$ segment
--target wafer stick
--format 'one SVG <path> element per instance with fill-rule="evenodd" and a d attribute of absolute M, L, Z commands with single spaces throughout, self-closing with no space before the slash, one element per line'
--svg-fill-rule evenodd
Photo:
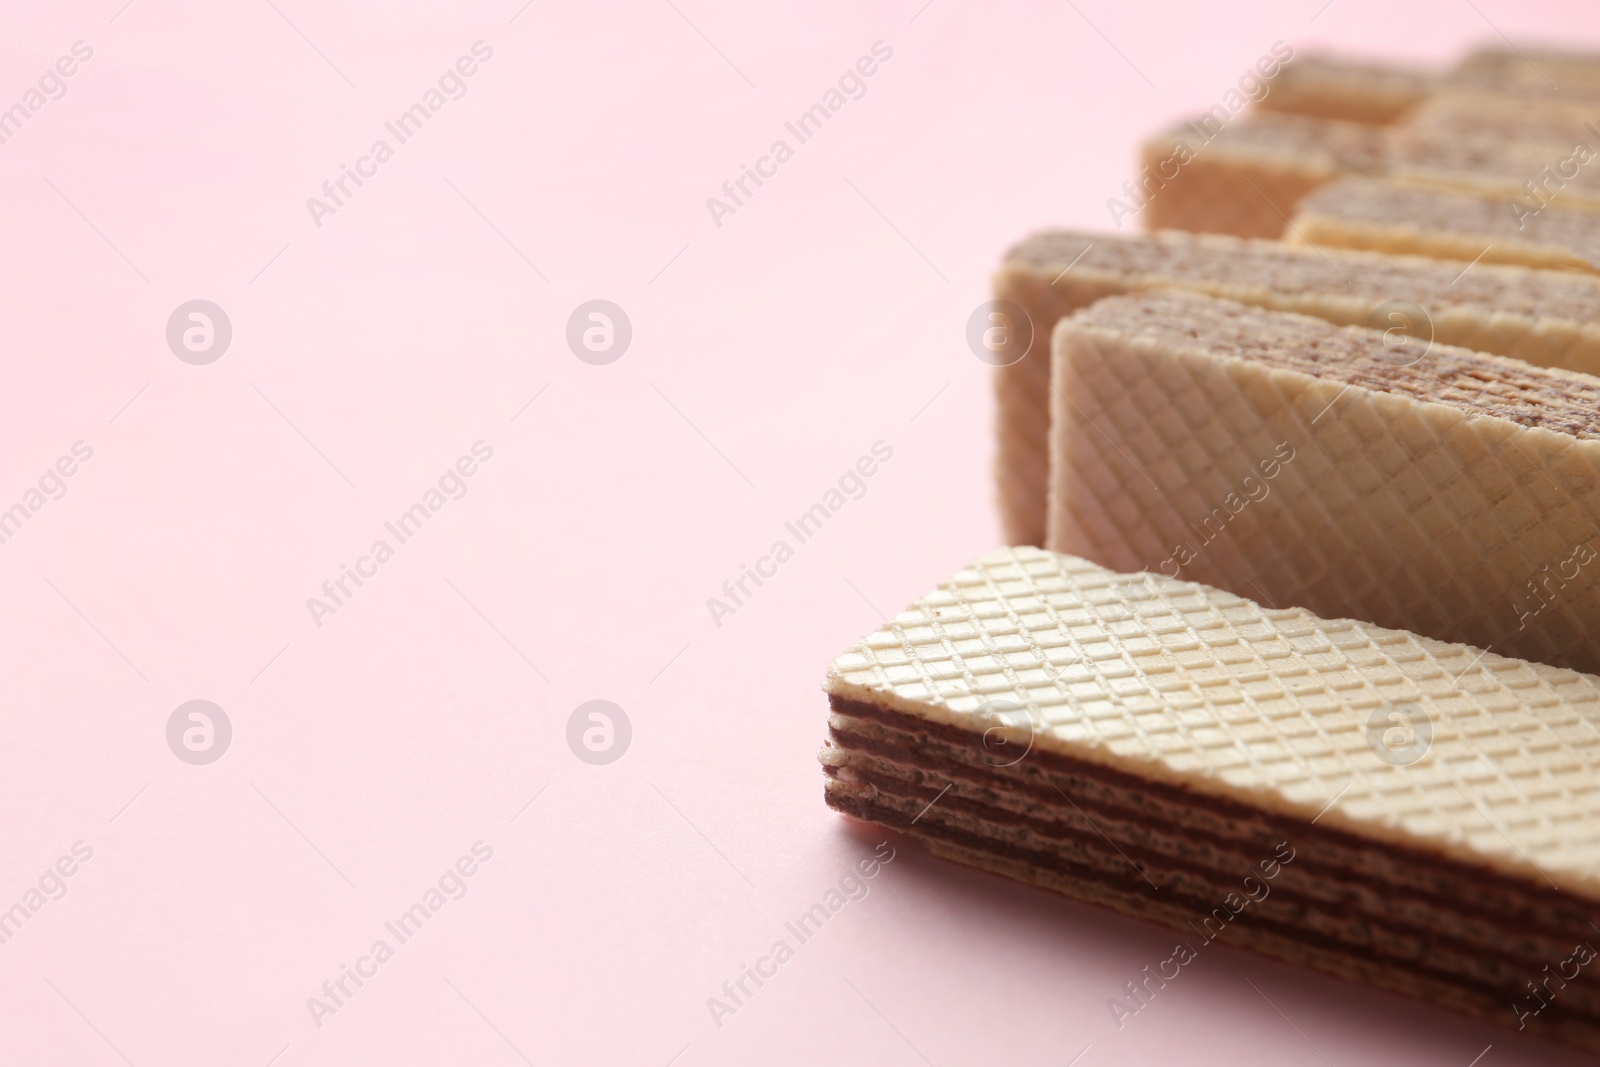
<path fill-rule="evenodd" d="M 1125 200 L 1113 198 L 1113 206 L 1125 203 L 1138 210 L 1146 230 L 1173 229 L 1273 238 L 1279 237 L 1299 201 L 1315 188 L 1346 173 L 1382 173 L 1385 169 L 1385 141 L 1381 127 L 1268 111 L 1222 125 L 1215 117 L 1202 115 L 1148 139 L 1142 149 L 1142 168 Z M 1121 225 L 1120 208 L 1112 206 L 1115 219 Z"/>
<path fill-rule="evenodd" d="M 1057 324 L 1054 341 L 1056 392 L 1052 417 L 1049 546 L 1127 572 L 1141 569 L 1197 580 L 1275 605 L 1304 607 L 1326 617 L 1350 617 L 1573 669 L 1600 668 L 1600 379 L 1457 348 L 1171 290 L 1101 300 Z"/>
<path fill-rule="evenodd" d="M 1013 248 L 992 281 L 996 298 L 1010 303 L 1032 327 L 1033 347 L 1020 361 L 996 370 L 997 487 L 1004 530 L 1009 543 L 1043 545 L 1045 536 L 1051 380 L 1048 340 L 1056 320 L 1104 296 L 1166 286 L 1185 288 L 1255 305 L 1314 315 L 1335 323 L 1391 326 L 1407 320 L 1442 342 L 1552 366 L 1600 373 L 1600 279 L 1572 273 L 1389 256 L 1348 250 L 1295 247 L 1276 242 L 1176 233 L 1125 236 L 1084 231 L 1052 231 L 1036 235 Z M 1422 306 L 1424 317 L 1396 301 Z"/>
<path fill-rule="evenodd" d="M 1600 901 L 1600 683 L 1593 677 L 1295 608 L 1273 609 L 1204 585 L 1147 574 L 1119 574 L 1081 559 L 1021 547 L 985 554 L 835 660 L 828 673 L 829 739 L 821 754 L 830 806 L 921 838 L 937 854 L 1177 929 L 1177 949 L 1157 969 L 1165 986 L 1219 940 L 1600 1052 L 1600 985 L 1586 972 L 1600 938 L 1587 921 Z M 1136 993 L 1113 986 L 1107 1008 L 1120 1024 L 1142 1004 Z"/>
<path fill-rule="evenodd" d="M 1264 109 L 1315 117 L 1382 125 L 1396 121 L 1435 91 L 1440 75 L 1418 67 L 1350 59 L 1326 54 L 1300 53 L 1282 67 L 1257 105 Z"/>
<path fill-rule="evenodd" d="M 1405 182 L 1347 176 L 1323 186 L 1303 200 L 1288 232 L 1288 241 L 1458 260 L 1517 264 L 1540 269 L 1600 271 L 1600 212 L 1562 207 L 1556 195 L 1547 200 L 1434 189 Z"/>
<path fill-rule="evenodd" d="M 1600 53 L 1513 46 L 1508 48 L 1484 48 L 1468 53 L 1448 76 L 1459 83 L 1471 83 L 1511 88 L 1524 86 L 1539 91 L 1579 92 L 1600 90 Z"/>
<path fill-rule="evenodd" d="M 1419 103 L 1405 115 L 1400 124 L 1405 129 L 1430 130 L 1477 136 L 1488 135 L 1511 141 L 1539 140 L 1560 143 L 1580 138 L 1593 142 L 1595 134 L 1586 127 L 1600 121 L 1600 93 L 1591 92 L 1576 98 L 1551 93 L 1515 92 L 1475 89 L 1451 89 L 1435 93 Z"/>
<path fill-rule="evenodd" d="M 1571 171 L 1561 187 L 1566 206 L 1600 209 L 1600 167 L 1573 166 L 1579 152 L 1572 138 L 1511 140 L 1492 127 L 1474 135 L 1425 127 L 1377 126 L 1265 112 L 1222 126 L 1203 117 L 1165 131 L 1144 143 L 1141 173 L 1121 198 L 1111 198 L 1108 209 L 1117 222 L 1137 211 L 1147 230 L 1178 229 L 1259 237 L 1282 237 L 1302 200 L 1319 186 L 1345 175 L 1389 176 L 1444 188 L 1508 195 L 1524 195 L 1530 182 L 1543 182 L 1547 169 Z M 1587 152 L 1600 154 L 1600 136 L 1590 135 Z"/>
<path fill-rule="evenodd" d="M 1472 53 L 1452 70 L 1434 70 L 1419 66 L 1330 54 L 1298 52 L 1271 81 L 1269 91 L 1256 105 L 1263 110 L 1377 125 L 1426 122 L 1422 115 L 1433 109 L 1451 110 L 1471 95 L 1494 104 L 1514 99 L 1524 105 L 1553 101 L 1600 97 L 1600 57 L 1584 54 L 1499 50 Z M 1451 103 L 1441 102 L 1444 96 L 1458 97 Z"/>

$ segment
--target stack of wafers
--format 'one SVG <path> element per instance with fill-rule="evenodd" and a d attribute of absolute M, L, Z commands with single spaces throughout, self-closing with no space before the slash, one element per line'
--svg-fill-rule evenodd
<path fill-rule="evenodd" d="M 831 807 L 920 837 L 936 854 L 1178 929 L 1186 946 L 1216 939 L 1599 1052 L 1600 1045 L 1600 795 L 1600 167 L 1600 56 L 1516 48 L 1474 52 L 1444 72 L 1308 55 L 1285 61 L 1252 108 L 1224 125 L 1201 116 L 1151 138 L 1143 151 L 1141 216 L 1150 233 L 1047 231 L 1017 243 L 996 273 L 993 309 L 1035 341 L 997 361 L 997 488 L 1008 548 L 984 555 L 839 657 L 828 670 L 829 736 L 821 755 Z"/>

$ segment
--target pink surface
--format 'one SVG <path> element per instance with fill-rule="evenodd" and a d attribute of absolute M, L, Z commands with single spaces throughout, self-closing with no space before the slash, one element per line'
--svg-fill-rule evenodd
<path fill-rule="evenodd" d="M 627 1063 L 1067 1064 L 1242 1063 L 1447 1065 L 1576 1063 L 1581 1056 L 1216 945 L 1120 1030 L 1105 1003 L 1143 967 L 1171 955 L 1172 933 L 933 860 L 908 843 L 806 944 L 785 930 L 887 837 L 828 812 L 814 755 L 824 731 L 823 669 L 833 654 L 999 538 L 991 503 L 988 374 L 963 337 L 1002 247 L 1042 223 L 1104 227 L 1141 133 L 1219 98 L 1279 38 L 1431 60 L 1506 34 L 1600 45 L 1600 14 L 1579 3 L 1243 3 L 1138 7 L 1101 0 L 1003 10 L 959 0 L 889 4 L 505 3 L 75 1 L 2 17 L 0 108 L 19 100 L 79 40 L 94 53 L 0 150 L 6 253 L 0 260 L 0 509 L 12 505 L 80 440 L 94 454 L 0 548 L 0 591 L 9 621 L 3 657 L 0 907 L 41 905 L 0 948 L 0 1062 L 79 1064 Z M 719 227 L 705 204 L 880 41 L 892 52 L 853 99 Z M 894 453 L 824 527 L 718 627 L 706 605 L 878 441 Z M 564 338 L 572 309 L 597 297 L 624 307 L 634 333 L 624 357 L 603 367 L 575 359 Z M 232 346 L 208 366 L 179 361 L 163 335 L 174 308 L 212 300 L 232 319 Z M 566 742 L 573 709 L 600 698 L 626 709 L 632 745 L 609 766 L 582 762 Z M 175 707 L 212 700 L 232 721 L 231 747 L 209 766 L 176 759 L 165 732 Z M 493 54 L 405 145 L 384 130 L 480 40 Z M 493 453 L 404 545 L 385 530 L 479 442 Z M 319 226 L 305 203 L 381 137 L 396 151 Z M 784 938 L 795 952 L 734 1014 L 714 1021 L 706 1002 Z M 404 944 L 386 929 L 479 842 L 481 861 Z M 314 621 L 306 602 L 384 538 L 395 551 L 334 612 Z M 372 975 L 318 1018 L 307 1001 L 358 963 Z M 393 958 L 361 964 L 381 939 Z"/>

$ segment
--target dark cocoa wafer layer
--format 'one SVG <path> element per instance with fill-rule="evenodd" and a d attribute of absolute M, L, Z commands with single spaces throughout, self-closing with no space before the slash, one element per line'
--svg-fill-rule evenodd
<path fill-rule="evenodd" d="M 1449 910 L 1464 923 L 1487 924 L 1495 930 L 1515 929 L 1540 942 L 1569 947 L 1574 931 L 1587 930 L 1591 912 L 1582 902 L 1553 889 L 1528 884 L 1419 851 L 1379 845 L 1340 830 L 1209 797 L 1052 752 L 1036 750 L 1011 767 L 997 767 L 974 732 L 896 712 L 871 704 L 830 694 L 830 707 L 835 713 L 894 734 L 880 741 L 882 758 L 908 767 L 940 774 L 945 782 L 966 774 L 999 794 L 1030 797 L 1045 811 L 1061 805 L 1060 785 L 1079 803 L 1093 806 L 1124 827 L 1152 827 L 1163 833 L 1182 831 L 1195 850 L 1214 845 L 1228 859 L 1257 855 L 1282 840 L 1306 841 L 1313 855 L 1301 865 L 1326 880 L 1349 880 L 1384 888 L 1384 900 L 1415 901 L 1420 914 Z"/>
<path fill-rule="evenodd" d="M 1175 929 L 1194 947 L 1204 948 L 1190 925 L 1195 917 L 1179 902 L 1120 892 L 1095 878 L 996 851 L 981 841 L 965 840 L 937 826 L 909 825 L 904 817 L 850 795 L 829 790 L 826 803 L 843 813 L 895 829 L 923 841 L 932 854 L 1082 901 Z M 1411 969 L 1393 968 L 1360 953 L 1312 942 L 1246 918 L 1248 909 L 1221 935 L 1221 942 L 1388 992 L 1397 993 L 1498 1024 L 1511 1025 L 1506 999 L 1492 990 L 1475 989 Z M 1559 1013 L 1556 1005 L 1529 1019 L 1524 1032 L 1600 1052 L 1600 1021 Z"/>
<path fill-rule="evenodd" d="M 1272 955 L 1600 1051 L 1600 993 L 1589 913 L 1600 901 L 1600 677 L 1298 607 L 1273 607 L 1209 586 L 1150 573 L 1124 573 L 1073 555 L 1010 547 L 981 555 L 835 658 L 828 669 L 831 738 L 820 753 L 830 805 L 917 835 L 959 860 L 1180 928 L 1188 939 L 1227 935 Z M 1272 370 L 1271 387 L 1294 399 L 1313 388 L 1322 411 L 1341 389 L 1301 373 Z M 1348 437 L 1406 401 L 1388 396 L 1350 407 L 1331 427 Z M 1149 408 L 1151 434 L 1208 410 L 1209 382 L 1200 381 L 1191 408 Z M 1134 395 L 1150 381 L 1131 356 L 1112 367 L 1135 367 L 1125 390 Z M 1426 404 L 1427 416 L 1455 424 L 1462 416 L 1443 404 Z M 1098 410 L 1109 419 L 1118 395 L 1110 385 Z M 1511 427 L 1534 443 L 1556 435 Z"/>
<path fill-rule="evenodd" d="M 1027 856 L 1046 869 L 1091 872 L 1106 886 L 1190 902 L 1192 927 L 1206 937 L 1230 924 L 1230 899 L 1263 921 L 1326 945 L 1337 945 L 1394 968 L 1415 971 L 1437 981 L 1462 982 L 1499 993 L 1508 1006 L 1529 976 L 1538 976 L 1545 961 L 1568 956 L 1574 943 L 1569 940 L 1543 956 L 1512 957 L 1491 943 L 1474 944 L 1438 932 L 1437 921 L 1419 930 L 1360 911 L 1354 904 L 1345 910 L 1313 900 L 1305 890 L 1310 877 L 1290 864 L 1277 865 L 1272 880 L 1265 880 L 1251 868 L 1274 854 L 1270 851 L 1216 870 L 1156 863 L 1109 836 L 1111 828 L 1100 823 L 1100 813 L 1091 808 L 1063 806 L 1057 815 L 1066 820 L 1077 814 L 1095 830 L 1042 832 L 1010 815 L 968 800 L 934 782 L 911 786 L 880 766 L 852 763 L 833 774 L 845 791 L 869 800 L 883 811 L 896 811 L 901 825 L 926 825 L 959 833 L 1010 856 Z M 1563 993 L 1563 1004 L 1576 1014 L 1600 1019 L 1600 996 L 1576 984 Z M 1246 905 L 1244 898 L 1253 892 L 1265 894 Z M 1243 881 L 1253 877 L 1254 889 Z M 1305 853 L 1294 849 L 1295 860 Z"/>
<path fill-rule="evenodd" d="M 1153 920 L 1183 932 L 1194 945 L 1208 939 L 1200 925 L 1219 907 L 1210 900 L 1165 889 L 1160 894 L 1129 883 L 1127 875 L 1111 871 L 1109 857 L 1100 865 L 1062 863 L 1059 857 L 1008 844 L 921 813 L 925 800 L 910 809 L 889 802 L 883 794 L 865 795 L 859 786 L 831 776 L 825 794 L 828 804 L 841 812 L 904 832 L 923 840 L 936 854 L 1132 916 Z M 1251 903 L 1223 927 L 1213 921 L 1212 930 L 1226 929 L 1225 940 L 1289 962 L 1424 1000 L 1510 1027 L 1516 1021 L 1510 1007 L 1519 992 L 1497 983 L 1473 982 L 1455 974 L 1383 958 L 1364 946 L 1353 947 L 1265 917 L 1265 909 Z M 1528 1019 L 1526 1030 L 1600 1052 L 1600 1013 L 1574 1011 L 1569 998 Z M 1565 999 L 1577 987 L 1570 986 L 1561 993 Z"/>
<path fill-rule="evenodd" d="M 1254 891 L 1240 881 L 1269 851 L 1211 869 L 1183 863 L 1164 863 L 1140 851 L 1102 820 L 1103 812 L 1068 800 L 1050 820 L 1027 820 L 969 799 L 933 778 L 913 785 L 899 778 L 891 767 L 853 759 L 834 775 L 882 806 L 899 811 L 901 821 L 930 821 L 993 844 L 1048 858 L 1048 868 L 1094 870 L 1107 884 L 1213 902 L 1211 916 L 1202 925 L 1219 928 L 1229 920 L 1221 902 L 1259 891 L 1264 896 L 1250 908 L 1260 916 L 1397 966 L 1420 968 L 1436 978 L 1466 981 L 1492 989 L 1517 990 L 1528 975 L 1537 975 L 1546 960 L 1562 958 L 1572 950 L 1570 939 L 1534 956 L 1509 954 L 1491 939 L 1473 943 L 1440 931 L 1437 917 L 1420 929 L 1409 928 L 1394 916 L 1361 908 L 1354 900 L 1342 908 L 1307 891 L 1316 875 L 1290 866 L 1273 864 L 1273 882 L 1256 875 Z M 1600 998 L 1577 985 L 1566 996 L 1568 1006 L 1582 1013 L 1600 1013 Z M 1354 898 L 1349 882 L 1339 888 Z"/>
<path fill-rule="evenodd" d="M 1388 967 L 1416 971 L 1431 982 L 1465 982 L 1494 995 L 1507 1022 L 1525 981 L 1573 950 L 1572 928 L 1553 929 L 1544 921 L 1518 929 L 1478 902 L 1465 912 L 1457 901 L 1418 893 L 1373 878 L 1387 864 L 1353 863 L 1347 835 L 1288 820 L 1240 820 L 1235 812 L 1210 820 L 1212 801 L 1046 753 L 1033 753 L 1017 767 L 997 768 L 982 765 L 987 755 L 973 734 L 835 697 L 834 744 L 850 756 L 834 773 L 904 825 L 941 826 L 1048 870 L 1092 871 L 1103 887 L 1120 892 L 1174 894 L 1196 902 L 1194 916 L 1240 888 L 1239 878 L 1284 835 L 1293 838 L 1297 862 L 1283 869 L 1264 900 L 1249 906 L 1255 915 L 1306 937 L 1378 960 Z M 1444 885 L 1484 882 L 1484 875 L 1427 857 L 1414 857 L 1423 877 L 1440 877 Z M 1578 984 L 1562 991 L 1563 1011 L 1600 1018 L 1600 998 Z M 1218 837 L 1216 825 L 1231 822 L 1247 831 Z M 1183 805 L 1178 813 L 1155 814 L 1165 800 Z M 1128 809 L 1143 802 L 1145 826 Z M 1540 905 L 1524 900 L 1513 907 L 1526 913 Z M 1036 787 L 1040 777 L 1049 781 L 1047 798 Z M 1507 894 L 1492 892 L 1504 909 Z"/>

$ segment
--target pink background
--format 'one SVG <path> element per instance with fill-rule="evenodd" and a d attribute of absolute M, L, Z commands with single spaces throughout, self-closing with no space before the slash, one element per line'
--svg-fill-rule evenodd
<path fill-rule="evenodd" d="M 1171 950 L 1174 934 L 930 859 L 905 841 L 891 864 L 719 1029 L 705 1004 L 887 835 L 834 816 L 822 803 L 823 671 L 832 655 L 999 538 L 991 501 L 988 375 L 963 336 L 1002 248 L 1031 228 L 1055 222 L 1103 228 L 1141 133 L 1214 102 L 1279 38 L 1433 61 L 1504 33 L 1600 45 L 1600 15 L 1578 3 L 1357 3 L 1296 3 L 991 5 L 962 0 L 744 5 L 693 0 L 365 3 L 73 0 L 0 19 L 0 107 L 10 106 L 78 39 L 95 54 L 0 152 L 5 254 L 0 257 L 0 508 L 15 502 L 79 439 L 95 454 L 0 551 L 3 605 L 0 908 L 11 906 L 79 839 L 94 855 L 0 950 L 0 1062 L 75 1064 L 631 1063 L 1068 1064 L 1216 1063 L 1446 1065 L 1574 1063 L 1582 1056 L 1215 945 L 1119 1031 L 1105 1000 Z M 855 99 L 720 228 L 704 204 L 880 39 L 894 51 Z M 705 603 L 881 439 L 895 452 L 854 500 L 719 629 Z M 305 604 L 479 439 L 494 458 L 335 615 L 314 626 Z M 304 204 L 480 38 L 494 57 L 320 229 Z M 480 839 L 494 858 L 319 1029 L 305 1004 Z M 563 340 L 571 310 L 592 297 L 617 301 L 633 321 L 632 347 L 609 367 L 580 363 Z M 164 343 L 168 314 L 195 297 L 220 303 L 234 324 L 232 348 L 208 367 L 181 363 Z M 172 709 L 196 697 L 219 703 L 234 724 L 231 750 L 209 767 L 180 763 L 164 738 Z M 600 697 L 627 710 L 633 744 L 609 767 L 581 763 L 564 740 L 572 709 Z"/>

